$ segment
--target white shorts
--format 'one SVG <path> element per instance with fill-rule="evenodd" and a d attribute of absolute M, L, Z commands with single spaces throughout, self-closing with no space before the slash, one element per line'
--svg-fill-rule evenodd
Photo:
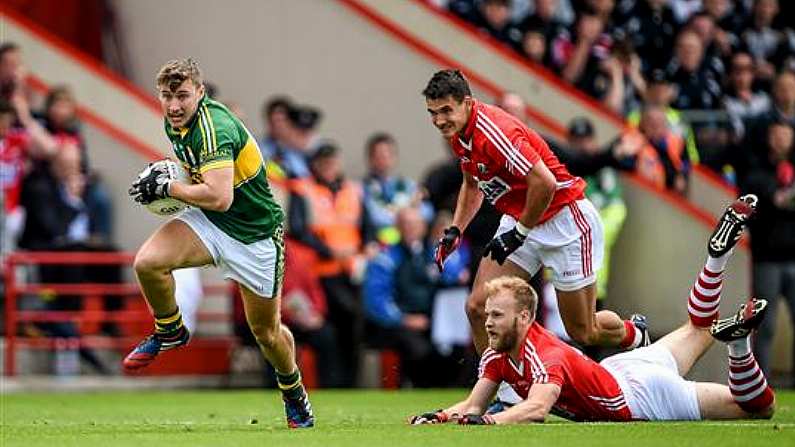
<path fill-rule="evenodd" d="M 582 199 L 563 208 L 549 220 L 531 229 L 523 245 L 510 255 L 507 259 L 516 264 L 532 276 L 543 266 L 549 267 L 553 273 L 551 282 L 557 290 L 566 291 L 577 290 L 594 283 L 596 279 L 596 272 L 601 268 L 604 246 L 602 222 L 597 211 L 589 200 Z M 516 221 L 511 215 L 503 215 L 497 235 L 501 234 L 515 227 Z"/>
<path fill-rule="evenodd" d="M 277 229 L 273 237 L 249 244 L 245 244 L 229 236 L 209 221 L 202 211 L 196 208 L 189 208 L 176 217 L 187 224 L 197 235 L 212 256 L 215 266 L 221 270 L 224 277 L 236 281 L 258 295 L 267 298 L 271 298 L 278 295 L 282 282 L 284 267 L 284 256 L 283 231 L 281 227 Z"/>
<path fill-rule="evenodd" d="M 685 380 L 679 374 L 675 359 L 669 350 L 659 345 L 653 345 L 614 355 L 603 360 L 600 364 L 612 374 L 621 388 L 634 419 L 654 421 L 677 420 L 700 420 L 701 416 L 697 396 L 695 382 Z"/>

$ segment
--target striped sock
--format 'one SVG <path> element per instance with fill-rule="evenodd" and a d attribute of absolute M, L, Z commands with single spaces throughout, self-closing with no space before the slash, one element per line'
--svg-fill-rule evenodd
<path fill-rule="evenodd" d="M 723 274 L 729 254 L 719 258 L 715 258 L 709 257 L 705 266 L 700 273 L 696 282 L 691 290 L 688 302 L 688 313 L 692 324 L 698 327 L 707 328 L 718 318 L 718 314 L 720 302 L 720 294 L 722 286 Z"/>
<path fill-rule="evenodd" d="M 774 392 L 767 383 L 764 375 L 753 355 L 750 348 L 750 337 L 729 342 L 729 385 L 731 393 L 736 403 L 745 411 L 752 414 L 764 411 L 774 402 Z"/>
<path fill-rule="evenodd" d="M 639 346 L 642 341 L 642 334 L 630 320 L 624 320 L 623 322 L 625 329 L 625 335 L 619 345 L 619 348 L 624 349 L 633 349 Z"/>
<path fill-rule="evenodd" d="M 183 327 L 183 322 L 180 310 L 178 309 L 172 314 L 168 316 L 155 319 L 155 332 L 158 334 L 169 334 L 179 330 Z"/>
<path fill-rule="evenodd" d="M 277 381 L 279 388 L 286 399 L 295 400 L 302 398 L 305 393 L 301 378 L 300 372 L 297 368 L 293 373 L 287 374 L 282 374 L 277 371 L 276 374 Z"/>

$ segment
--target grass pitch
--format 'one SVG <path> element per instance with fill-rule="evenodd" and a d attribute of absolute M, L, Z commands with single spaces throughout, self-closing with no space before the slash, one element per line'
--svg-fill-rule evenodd
<path fill-rule="evenodd" d="M 465 390 L 436 390 L 432 391 L 316 391 L 311 394 L 318 425 L 310 430 L 290 430 L 286 428 L 278 395 L 271 391 L 128 392 L 69 394 L 24 394 L 2 395 L 0 405 L 0 446 L 79 446 L 84 447 L 103 446 L 247 446 L 423 446 L 444 447 L 520 445 L 525 446 L 616 446 L 620 447 L 729 446 L 795 446 L 795 392 L 778 393 L 778 412 L 771 421 L 763 421 L 576 424 L 553 418 L 545 424 L 518 426 L 466 427 L 453 425 L 412 427 L 404 424 L 408 415 L 445 406 L 464 396 Z"/>

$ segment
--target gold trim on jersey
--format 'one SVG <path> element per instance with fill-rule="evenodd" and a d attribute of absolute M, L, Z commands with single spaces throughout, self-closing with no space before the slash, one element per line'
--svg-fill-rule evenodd
<path fill-rule="evenodd" d="M 204 165 L 199 169 L 199 173 L 203 174 L 204 173 L 210 170 L 228 167 L 234 167 L 235 163 L 231 160 L 227 159 L 222 159 L 224 160 L 219 160 L 210 162 Z"/>
<path fill-rule="evenodd" d="M 255 177 L 259 173 L 263 166 L 262 156 L 257 145 L 255 140 L 249 135 L 245 145 L 236 158 L 234 164 L 235 168 L 234 179 L 234 186 L 237 187 Z"/>

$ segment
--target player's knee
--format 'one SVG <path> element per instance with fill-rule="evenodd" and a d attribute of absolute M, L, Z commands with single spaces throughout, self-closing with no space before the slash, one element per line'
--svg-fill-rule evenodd
<path fill-rule="evenodd" d="M 136 255 L 133 265 L 135 272 L 139 275 L 146 275 L 162 271 L 167 269 L 167 265 L 161 257 L 149 250 L 141 250 Z"/>
<path fill-rule="evenodd" d="M 272 326 L 264 324 L 250 324 L 250 328 L 258 343 L 266 349 L 270 349 L 274 347 L 278 344 L 281 337 L 281 329 L 280 325 Z"/>
<path fill-rule="evenodd" d="M 465 309 L 468 317 L 470 321 L 485 321 L 486 317 L 485 312 L 485 296 L 481 296 L 476 292 L 473 291 L 466 303 Z"/>

